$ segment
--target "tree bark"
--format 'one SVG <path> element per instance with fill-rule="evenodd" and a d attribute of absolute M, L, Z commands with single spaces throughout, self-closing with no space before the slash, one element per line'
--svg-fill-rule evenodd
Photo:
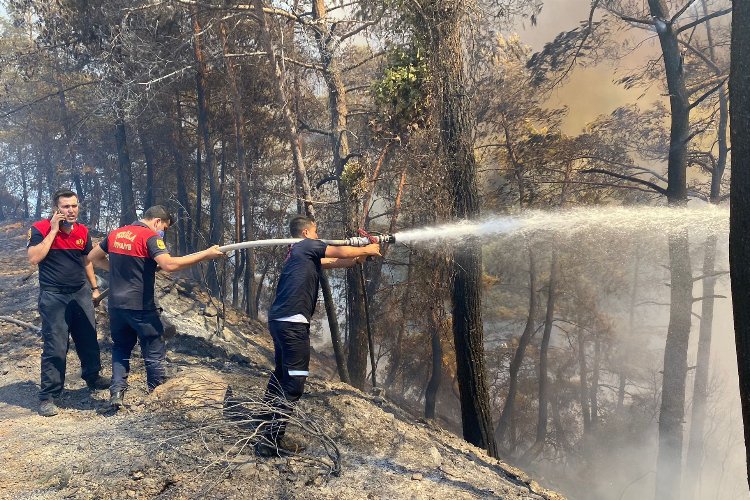
<path fill-rule="evenodd" d="M 519 383 L 518 376 L 522 365 L 526 350 L 531 341 L 535 331 L 535 321 L 538 311 L 537 280 L 535 260 L 533 249 L 529 246 L 528 250 L 529 264 L 529 302 L 527 319 L 526 324 L 510 364 L 509 371 L 509 383 L 508 394 L 505 400 L 498 424 L 495 431 L 495 437 L 500 444 L 505 440 L 505 436 L 513 417 L 515 406 L 515 401 Z"/>
<path fill-rule="evenodd" d="M 442 316 L 439 312 L 443 302 L 441 294 L 436 294 L 434 303 L 432 304 L 428 313 L 428 323 L 430 332 L 431 354 L 432 358 L 431 367 L 431 375 L 426 388 L 425 395 L 425 418 L 434 420 L 436 413 L 437 396 L 442 379 L 442 354 L 443 354 L 441 341 L 442 327 Z M 436 283 L 439 278 L 442 273 L 436 271 Z"/>
<path fill-rule="evenodd" d="M 193 250 L 191 239 L 192 221 L 189 210 L 189 202 L 186 179 L 186 175 L 183 149 L 185 144 L 182 129 L 182 117 L 181 104 L 178 93 L 176 100 L 175 107 L 176 123 L 172 125 L 171 136 L 172 137 L 171 146 L 177 185 L 178 211 L 177 210 L 178 247 L 181 255 L 185 255 Z"/>
<path fill-rule="evenodd" d="M 550 270 L 546 311 L 543 335 L 540 347 L 538 413 L 535 443 L 519 458 L 519 463 L 526 465 L 532 461 L 542 452 L 547 434 L 548 414 L 548 408 L 550 397 L 548 367 L 548 355 L 552 329 L 554 321 L 554 314 L 557 291 L 557 283 L 559 271 L 559 261 L 557 253 L 553 252 Z"/>
<path fill-rule="evenodd" d="M 671 280 L 670 287 L 670 319 L 665 347 L 662 398 L 659 421 L 659 446 L 656 477 L 656 499 L 680 499 L 681 471 L 685 390 L 687 367 L 687 350 L 690 332 L 692 308 L 692 281 L 688 235 L 685 231 L 669 234 L 669 247 Z M 648 0 L 650 14 L 655 20 L 664 62 L 666 81 L 670 99 L 670 146 L 667 164 L 668 176 L 667 197 L 670 205 L 685 205 L 687 198 L 687 144 L 689 140 L 689 102 L 684 79 L 682 58 L 675 26 L 671 22 L 666 0 Z"/>
<path fill-rule="evenodd" d="M 202 46 L 202 27 L 200 21 L 197 6 L 192 6 L 191 11 L 191 18 L 193 29 L 193 40 L 194 56 L 196 64 L 196 88 L 197 98 L 198 132 L 202 139 L 204 147 L 204 164 L 209 180 L 209 244 L 221 244 L 223 239 L 223 207 L 218 169 L 214 156 L 213 145 L 210 136 L 210 113 L 207 94 L 206 76 L 208 72 Z M 211 292 L 217 296 L 220 292 L 220 284 L 216 265 L 210 264 L 207 267 L 207 284 Z"/>
<path fill-rule="evenodd" d="M 247 160 L 244 127 L 245 120 L 241 96 L 241 83 L 237 73 L 237 69 L 231 58 L 226 57 L 230 52 L 226 24 L 222 21 L 220 25 L 220 31 L 224 61 L 232 102 L 232 113 L 237 161 L 237 168 L 239 172 L 239 177 L 236 203 L 237 207 L 235 220 L 238 227 L 237 236 L 239 242 L 242 236 L 243 219 L 242 215 L 244 211 L 244 234 L 246 241 L 253 240 L 253 225 L 250 206 L 252 202 L 248 179 L 251 175 L 250 164 Z M 255 304 L 255 261 L 253 249 L 249 249 L 237 255 L 237 260 L 241 259 L 244 264 L 248 266 L 248 283 L 244 290 L 251 293 L 247 298 L 247 304 Z M 254 307 L 250 307 L 248 312 L 252 318 L 257 319 L 257 313 Z M 235 273 L 233 287 L 238 289 L 239 274 Z"/>
<path fill-rule="evenodd" d="M 579 327 L 578 332 L 578 348 L 579 376 L 580 380 L 579 387 L 579 397 L 581 406 L 584 434 L 588 434 L 591 430 L 591 414 L 589 400 L 590 396 L 587 381 L 588 376 L 586 363 L 585 334 L 583 329 Z"/>
<path fill-rule="evenodd" d="M 118 160 L 119 186 L 121 204 L 119 224 L 123 226 L 131 223 L 137 219 L 135 203 L 135 198 L 133 192 L 132 167 L 130 160 L 127 143 L 126 128 L 124 118 L 118 117 L 115 122 L 115 136 Z"/>
<path fill-rule="evenodd" d="M 750 287 L 750 32 L 747 28 L 750 24 L 750 3 L 746 1 L 733 0 L 731 69 L 729 83 L 729 98 L 732 105 L 730 111 L 730 127 L 732 150 L 732 170 L 730 196 L 730 266 L 735 336 L 739 381 L 740 397 L 743 419 L 748 483 L 750 484 L 750 295 L 748 291 Z"/>
<path fill-rule="evenodd" d="M 474 153 L 469 104 L 466 87 L 461 24 L 467 7 L 463 0 L 436 0 L 430 3 L 433 68 L 438 87 L 438 100 L 441 147 L 452 198 L 451 208 L 453 217 L 460 219 L 472 219 L 478 217 L 480 212 L 477 182 L 477 167 Z M 483 327 L 481 311 L 482 263 L 481 247 L 477 242 L 469 242 L 453 253 L 452 304 L 453 326 L 464 438 L 471 443 L 486 449 L 491 456 L 497 456 L 490 411 L 484 361 Z"/>
<path fill-rule="evenodd" d="M 139 125 L 138 130 L 138 134 L 143 154 L 146 167 L 145 185 L 143 195 L 143 207 L 145 211 L 147 209 L 155 204 L 154 191 L 154 180 L 155 156 L 153 148 L 147 139 L 147 136 L 142 125 Z"/>
<path fill-rule="evenodd" d="M 710 370 L 710 354 L 715 300 L 714 295 L 716 277 L 714 276 L 717 239 L 717 235 L 709 235 L 704 246 L 703 281 L 698 350 L 696 361 L 691 422 L 686 464 L 686 493 L 697 492 L 704 453 L 704 433 L 708 395 L 708 382 Z M 719 91 L 719 121 L 717 129 L 718 159 L 712 172 L 710 200 L 713 204 L 720 201 L 722 176 L 725 170 L 728 155 L 727 130 L 729 115 L 726 92 L 723 86 Z M 711 21 L 705 21 L 710 59 L 715 62 L 716 58 Z M 702 0 L 703 13 L 708 16 L 708 8 L 706 0 Z"/>
<path fill-rule="evenodd" d="M 331 133 L 329 137 L 332 152 L 334 169 L 338 177 L 338 187 L 343 219 L 343 234 L 356 234 L 359 221 L 358 204 L 355 198 L 354 189 L 359 182 L 361 173 L 352 172 L 356 175 L 344 174 L 350 151 L 348 140 L 347 120 L 348 112 L 346 90 L 335 53 L 337 39 L 331 31 L 327 17 L 327 8 L 324 0 L 313 0 L 312 5 L 312 16 L 315 23 L 315 36 L 322 68 L 322 75 L 327 87 Z M 348 349 L 347 368 L 352 385 L 363 390 L 366 380 L 369 348 L 364 298 L 365 294 L 363 280 L 359 277 L 357 269 L 352 268 L 346 271 L 349 314 L 348 329 Z"/>
<path fill-rule="evenodd" d="M 401 299 L 401 318 L 390 356 L 388 372 L 385 381 L 384 386 L 388 388 L 392 387 L 401 369 L 402 347 L 403 339 L 406 334 L 407 318 L 410 311 L 413 268 L 413 260 L 414 250 L 410 247 L 407 262 L 407 270 L 406 285 L 403 297 Z"/>

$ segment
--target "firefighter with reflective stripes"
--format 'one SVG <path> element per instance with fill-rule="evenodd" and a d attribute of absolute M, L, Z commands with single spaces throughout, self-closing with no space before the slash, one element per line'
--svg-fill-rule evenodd
<path fill-rule="evenodd" d="M 81 375 L 91 390 L 106 389 L 110 381 L 100 376 L 100 351 L 96 331 L 93 301 L 99 294 L 93 267 L 84 257 L 93 249 L 88 229 L 78 222 L 79 206 L 77 194 L 71 190 L 63 189 L 54 193 L 52 200 L 53 212 L 50 218 L 34 223 L 28 233 L 27 253 L 30 263 L 39 266 L 40 293 L 38 303 L 42 324 L 43 348 L 41 358 L 40 402 L 39 414 L 43 416 L 55 416 L 59 411 L 53 400 L 61 395 L 64 385 L 69 339 L 72 335 L 81 365 Z"/>
<path fill-rule="evenodd" d="M 320 275 L 323 269 L 350 267 L 369 256 L 380 256 L 380 246 L 376 243 L 362 247 L 340 246 L 330 246 L 318 239 L 317 226 L 313 220 L 304 216 L 294 216 L 290 222 L 290 233 L 293 238 L 304 238 L 300 242 L 293 244 L 289 249 L 276 290 L 276 295 L 268 315 L 270 333 L 273 339 L 275 351 L 275 369 L 268 383 L 265 400 L 272 410 L 269 414 L 255 416 L 263 421 L 259 427 L 259 433 L 262 437 L 255 447 L 256 454 L 263 456 L 279 456 L 286 453 L 300 451 L 300 445 L 282 441 L 286 426 L 286 418 L 295 403 L 302 396 L 306 379 L 309 374 L 310 344 L 310 321 L 315 309 L 319 288 Z"/>
<path fill-rule="evenodd" d="M 166 231 L 175 219 L 163 206 L 157 205 L 146 210 L 142 219 L 110 232 L 106 238 L 90 252 L 88 258 L 95 266 L 110 270 L 108 307 L 113 345 L 112 352 L 112 384 L 110 388 L 110 404 L 114 410 L 122 406 L 130 368 L 130 356 L 135 344 L 139 341 L 146 370 L 148 390 L 152 390 L 166 380 L 164 361 L 166 353 L 165 344 L 162 337 L 164 330 L 154 299 L 155 274 L 158 267 L 165 271 L 172 272 L 187 268 L 202 261 L 225 257 L 217 245 L 190 255 L 175 257 L 170 255 L 163 239 Z"/>

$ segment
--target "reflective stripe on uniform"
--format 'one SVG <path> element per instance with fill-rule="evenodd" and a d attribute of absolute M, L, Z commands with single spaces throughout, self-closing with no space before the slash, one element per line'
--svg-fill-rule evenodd
<path fill-rule="evenodd" d="M 309 371 L 303 370 L 288 370 L 289 376 L 309 376 Z"/>

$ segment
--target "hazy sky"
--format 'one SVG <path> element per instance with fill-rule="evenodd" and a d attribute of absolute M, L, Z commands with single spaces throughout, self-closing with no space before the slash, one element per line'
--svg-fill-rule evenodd
<path fill-rule="evenodd" d="M 601 114 L 607 114 L 620 105 L 637 101 L 643 107 L 649 106 L 652 101 L 659 98 L 657 88 L 641 98 L 642 90 L 627 90 L 613 82 L 616 76 L 623 76 L 625 69 L 636 65 L 637 61 L 646 59 L 649 52 L 655 49 L 654 42 L 649 42 L 630 57 L 620 63 L 621 68 L 618 72 L 613 64 L 601 64 L 595 67 L 577 67 L 570 76 L 569 81 L 554 94 L 549 104 L 554 107 L 565 106 L 569 107 L 569 113 L 563 124 L 564 132 L 571 134 L 579 133 L 584 126 Z M 541 50 L 545 43 L 552 41 L 558 33 L 573 29 L 589 18 L 590 0 L 546 0 L 536 26 L 518 23 L 515 27 L 523 42 L 531 47 L 535 51 Z M 631 36 L 643 38 L 648 34 L 644 31 L 631 30 Z"/>

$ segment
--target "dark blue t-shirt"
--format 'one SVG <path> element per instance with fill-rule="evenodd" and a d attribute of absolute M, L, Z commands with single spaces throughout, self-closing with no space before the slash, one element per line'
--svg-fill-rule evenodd
<path fill-rule="evenodd" d="M 327 244 L 320 240 L 306 238 L 301 241 L 292 245 L 283 267 L 277 287 L 275 299 L 269 311 L 268 318 L 272 320 L 302 314 L 309 322 L 314 312 L 318 295 L 320 274 L 322 269 L 321 260 L 325 255 Z"/>

